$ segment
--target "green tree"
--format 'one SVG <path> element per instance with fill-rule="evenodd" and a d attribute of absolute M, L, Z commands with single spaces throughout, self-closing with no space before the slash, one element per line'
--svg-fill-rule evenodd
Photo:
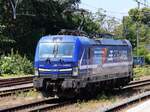
<path fill-rule="evenodd" d="M 94 14 L 95 20 L 95 21 L 99 26 L 102 32 L 109 33 L 114 33 L 114 31 L 119 25 L 120 24 L 118 20 L 115 19 L 117 18 L 108 16 L 104 13 L 106 13 L 105 10 L 101 9 L 97 9 L 99 10 Z"/>
<path fill-rule="evenodd" d="M 35 48 L 37 42 L 42 35 L 52 34 L 56 34 L 60 29 L 71 29 L 77 26 L 76 24 L 73 24 L 72 15 L 66 14 L 65 15 L 64 11 L 71 8 L 75 8 L 79 0 L 33 0 L 31 1 L 21 0 L 17 6 L 16 12 L 17 18 L 13 19 L 12 7 L 10 1 L 8 0 L 1 0 L 0 3 L 1 7 L 0 8 L 1 13 L 0 18 L 0 23 L 5 26 L 5 30 L 2 31 L 3 36 L 7 37 L 15 41 L 14 48 L 16 50 L 23 54 L 25 53 L 29 56 L 30 55 L 34 56 L 33 55 Z"/>
<path fill-rule="evenodd" d="M 136 47 L 137 45 L 136 40 L 137 34 L 136 30 L 137 32 L 137 26 L 139 30 L 139 40 L 140 44 L 138 50 L 140 56 L 144 56 L 146 57 L 146 61 L 149 62 L 150 62 L 149 59 L 150 61 L 149 55 L 150 57 L 148 50 L 147 51 L 146 46 L 150 44 L 150 32 L 149 23 L 150 17 L 148 13 L 150 10 L 150 8 L 144 8 L 140 9 L 134 8 L 136 9 L 131 9 L 129 12 L 129 16 L 124 17 L 122 24 L 116 29 L 116 33 L 119 33 L 117 34 L 122 35 L 122 38 L 126 38 L 126 39 L 130 40 L 131 43 L 133 47 L 134 51 L 136 51 Z M 134 52 L 135 54 L 137 53 L 135 52 Z"/>

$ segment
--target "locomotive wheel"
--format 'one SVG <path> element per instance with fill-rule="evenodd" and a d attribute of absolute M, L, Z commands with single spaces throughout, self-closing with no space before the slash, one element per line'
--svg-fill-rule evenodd
<path fill-rule="evenodd" d="M 87 88 L 82 88 L 80 91 L 80 96 L 79 94 L 80 98 L 86 99 L 89 99 L 95 97 L 97 93 L 98 90 L 99 89 L 94 87 L 96 86 L 88 84 L 86 87 Z"/>
<path fill-rule="evenodd" d="M 42 90 L 41 92 L 43 96 L 44 97 L 48 97 L 46 98 L 50 97 L 54 97 L 54 93 L 53 95 L 52 93 L 48 91 Z"/>
<path fill-rule="evenodd" d="M 69 89 L 65 90 L 58 91 L 58 93 L 56 94 L 59 98 L 64 99 L 72 99 L 77 97 L 77 93 L 75 93 L 75 91 L 71 89 Z"/>

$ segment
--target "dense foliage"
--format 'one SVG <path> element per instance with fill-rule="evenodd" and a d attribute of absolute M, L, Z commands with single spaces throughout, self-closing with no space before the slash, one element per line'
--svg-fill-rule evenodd
<path fill-rule="evenodd" d="M 73 21 L 72 19 L 72 15 L 66 14 L 63 12 L 69 8 L 74 8 L 79 1 L 77 0 L 31 0 L 33 1 L 22 0 L 18 3 L 16 11 L 17 15 L 15 20 L 13 17 L 12 8 L 11 4 L 9 0 L 1 0 L 0 3 L 0 13 L 1 11 L 0 20 L 0 25 L 6 26 L 5 27 L 2 31 L 3 36 L 1 35 L 0 34 L 0 38 L 5 37 L 6 37 L 14 41 L 13 45 L 9 45 L 14 47 L 14 49 L 19 51 L 19 53 L 24 54 L 24 53 L 28 55 L 29 57 L 30 55 L 33 57 L 34 52 L 36 44 L 39 39 L 42 35 L 52 34 L 56 34 L 60 29 L 68 28 L 67 29 L 75 28 L 76 26 Z"/>
<path fill-rule="evenodd" d="M 129 11 L 129 15 L 124 17 L 122 24 L 118 27 L 116 27 L 115 33 L 121 36 L 126 39 L 130 40 L 131 43 L 133 47 L 133 51 L 134 55 L 137 55 L 137 52 L 139 56 L 144 56 L 147 63 L 150 63 L 150 54 L 149 49 L 150 51 L 149 47 L 150 39 L 150 30 L 149 25 L 150 27 L 149 20 L 150 22 L 150 17 L 148 13 L 150 10 L 150 8 L 144 8 L 140 9 L 134 8 L 136 9 L 132 9 Z M 139 46 L 137 49 L 137 28 L 139 31 Z"/>
<path fill-rule="evenodd" d="M 94 33 L 92 32 L 101 33 L 111 33 L 116 35 L 120 38 L 124 38 L 130 40 L 133 46 L 134 54 L 136 54 L 136 31 L 138 26 L 139 28 L 140 45 L 138 49 L 139 56 L 145 56 L 146 62 L 150 62 L 150 54 L 147 48 L 150 42 L 150 30 L 149 26 L 150 16 L 149 14 L 150 8 L 135 9 L 131 9 L 128 16 L 124 17 L 122 23 L 118 22 L 114 17 L 107 16 L 104 9 L 100 9 L 94 14 L 87 11 L 78 11 L 78 6 L 81 0 L 30 0 L 32 1 L 24 0 L 19 0 L 16 10 L 16 18 L 14 18 L 13 13 L 12 7 L 10 1 L 11 0 L 0 0 L 0 55 L 2 55 L 0 61 L 0 68 L 2 73 L 10 73 L 12 74 L 21 72 L 22 73 L 32 73 L 31 62 L 27 59 L 33 60 L 35 48 L 37 43 L 41 36 L 51 34 L 56 34 L 62 29 L 78 29 L 79 26 L 82 25 L 82 30 L 88 33 Z M 16 54 L 10 52 L 12 48 L 19 53 Z M 12 68 L 16 64 L 18 67 L 12 69 Z M 12 0 L 14 5 L 16 0 Z M 30 67 L 29 71 L 25 68 Z M 27 58 L 23 56 L 26 54 Z M 13 60 L 14 65 L 11 64 Z M 22 63 L 25 65 L 20 65 Z M 6 54 L 7 56 L 3 55 Z"/>
<path fill-rule="evenodd" d="M 134 69 L 134 78 L 135 80 L 139 80 L 141 78 L 145 76 L 149 76 L 150 72 L 150 67 L 148 66 L 142 66 L 144 67 L 139 66 L 135 68 Z"/>
<path fill-rule="evenodd" d="M 20 53 L 25 54 L 32 59 L 34 55 L 35 45 L 36 47 L 37 42 L 42 35 L 55 34 L 56 34 L 62 29 L 77 29 L 81 25 L 82 21 L 84 21 L 82 29 L 88 33 L 95 32 L 108 32 L 112 31 L 116 23 L 116 22 L 113 17 L 108 19 L 103 10 L 99 10 L 96 14 L 89 13 L 85 11 L 85 13 L 83 13 L 79 11 L 77 11 L 80 0 L 33 0 L 29 1 L 25 0 L 20 0 L 20 1 L 17 6 L 16 11 L 16 19 L 13 18 L 12 6 L 11 5 L 10 0 L 1 0 L 0 3 L 0 13 L 1 11 L 0 20 L 0 25 L 5 27 L 1 30 L 2 34 L 1 36 L 0 34 L 0 38 L 6 37 L 11 40 L 13 40 L 13 43 L 8 42 L 6 45 L 2 46 L 1 47 L 4 52 L 10 52 L 10 48 L 12 47 Z M 6 50 L 6 46 L 7 44 L 7 48 Z"/>
<path fill-rule="evenodd" d="M 33 72 L 33 66 L 31 62 L 26 58 L 26 56 L 23 57 L 18 54 L 19 53 L 14 53 L 12 50 L 10 55 L 9 53 L 6 57 L 6 55 L 2 55 L 0 58 L 0 73 L 3 74 L 23 74 L 21 75 L 26 74 L 32 74 Z"/>

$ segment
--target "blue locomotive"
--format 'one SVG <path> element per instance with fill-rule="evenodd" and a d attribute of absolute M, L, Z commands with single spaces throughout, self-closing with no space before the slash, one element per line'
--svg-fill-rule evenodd
<path fill-rule="evenodd" d="M 61 35 L 49 35 L 41 38 L 38 43 L 36 50 L 34 66 L 35 70 L 35 77 L 33 81 L 35 88 L 41 91 L 44 95 L 48 96 L 52 96 L 56 95 L 61 96 L 70 95 L 74 95 L 82 90 L 94 91 L 95 87 L 97 89 L 103 87 L 111 87 L 109 88 L 120 87 L 126 85 L 131 81 L 133 77 L 132 68 L 133 59 L 132 58 L 132 46 L 128 40 L 115 40 L 111 38 L 91 39 L 85 36 Z"/>

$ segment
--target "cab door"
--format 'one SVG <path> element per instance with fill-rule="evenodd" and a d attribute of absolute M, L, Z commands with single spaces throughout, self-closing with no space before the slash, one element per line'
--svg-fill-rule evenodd
<path fill-rule="evenodd" d="M 92 74 L 93 66 L 93 58 L 92 47 L 89 47 L 87 50 L 87 74 L 90 75 Z"/>

